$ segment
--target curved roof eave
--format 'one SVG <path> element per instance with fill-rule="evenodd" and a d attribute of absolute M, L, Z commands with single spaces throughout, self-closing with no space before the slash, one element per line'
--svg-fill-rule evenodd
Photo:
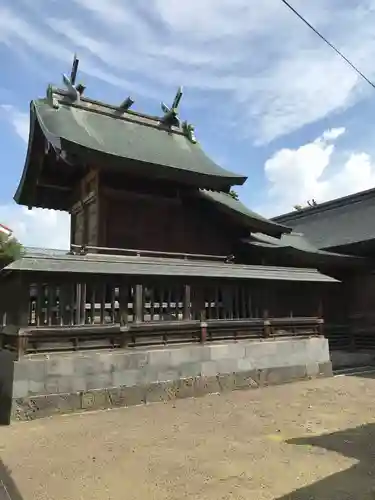
<path fill-rule="evenodd" d="M 237 219 L 242 221 L 243 225 L 250 229 L 257 228 L 257 230 L 269 235 L 276 236 L 280 236 L 286 233 L 290 233 L 292 229 L 268 219 L 249 209 L 238 200 L 234 199 L 230 194 L 215 191 L 203 190 L 201 188 L 200 193 L 203 198 L 215 204 L 218 208 L 220 210 L 236 217 Z"/>
<path fill-rule="evenodd" d="M 32 100 L 30 103 L 30 114 L 29 131 L 29 135 L 27 151 L 25 162 L 19 183 L 13 198 L 16 203 L 23 205 L 28 205 L 27 201 L 25 198 L 25 184 L 27 181 L 27 179 L 30 175 L 30 159 L 32 151 L 34 144 L 34 139 L 36 119 L 36 114 L 34 105 Z"/>

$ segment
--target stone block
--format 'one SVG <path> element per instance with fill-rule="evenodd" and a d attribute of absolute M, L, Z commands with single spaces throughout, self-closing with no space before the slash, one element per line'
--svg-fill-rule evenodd
<path fill-rule="evenodd" d="M 111 383 L 109 383 L 107 387 L 122 387 L 120 386 L 128 387 L 132 387 L 138 384 L 143 384 L 143 382 L 140 378 L 140 372 L 137 370 L 125 370 L 121 372 L 114 372 L 112 375 L 112 379 Z"/>
<path fill-rule="evenodd" d="M 251 359 L 245 358 L 241 359 L 239 359 L 237 364 L 238 366 L 238 371 L 241 372 L 246 372 L 254 369 L 254 364 Z"/>
<path fill-rule="evenodd" d="M 201 363 L 201 375 L 205 377 L 215 377 L 218 373 L 217 362 L 215 361 L 206 361 Z"/>
<path fill-rule="evenodd" d="M 210 359 L 214 361 L 224 359 L 228 359 L 230 350 L 228 344 L 218 344 L 214 345 L 210 345 Z"/>
<path fill-rule="evenodd" d="M 150 366 L 167 368 L 171 366 L 171 350 L 169 349 L 161 349 L 159 350 L 152 350 L 148 351 L 148 363 Z"/>
<path fill-rule="evenodd" d="M 242 342 L 235 342 L 237 343 L 232 343 L 228 344 L 228 358 L 236 359 L 240 359 L 245 357 L 246 355 L 246 346 L 247 345 Z"/>
<path fill-rule="evenodd" d="M 28 392 L 30 396 L 35 395 L 40 395 L 45 393 L 45 385 L 44 381 L 39 381 L 29 380 L 28 383 Z"/>
<path fill-rule="evenodd" d="M 308 358 L 306 361 L 306 363 L 313 361 L 319 363 L 325 363 L 330 361 L 328 340 L 324 338 L 312 338 L 308 340 L 308 344 L 306 353 Z"/>
<path fill-rule="evenodd" d="M 201 376 L 202 368 L 202 363 L 196 362 L 192 362 L 188 363 L 185 363 L 178 366 L 178 378 L 184 379 L 186 378 L 190 378 L 194 377 Z"/>
<path fill-rule="evenodd" d="M 319 376 L 324 377 L 329 377 L 333 376 L 332 365 L 332 363 L 331 362 L 327 362 L 325 363 L 319 363 Z"/>
<path fill-rule="evenodd" d="M 82 355 L 80 354 L 73 358 L 74 370 L 74 374 L 80 376 L 85 376 L 99 374 L 105 371 L 99 357 L 94 353 L 91 355 Z"/>
<path fill-rule="evenodd" d="M 256 370 L 246 371 L 238 372 L 234 374 L 234 389 L 243 390 L 241 389 L 255 388 L 259 387 L 259 381 L 258 383 L 259 375 Z"/>
<path fill-rule="evenodd" d="M 13 398 L 22 398 L 28 396 L 29 387 L 28 382 L 28 380 L 19 380 L 13 382 Z"/>
<path fill-rule="evenodd" d="M 125 370 L 136 370 L 143 369 L 148 363 L 148 353 L 145 351 L 132 351 L 128 352 L 124 352 L 122 355 L 122 368 Z"/>
<path fill-rule="evenodd" d="M 44 363 L 46 376 L 72 376 L 74 373 L 74 366 L 73 357 L 65 355 L 57 356 L 59 355 L 55 355 L 47 359 L 46 359 Z M 29 361 L 29 369 L 30 375 L 32 370 L 32 365 L 34 365 L 34 373 L 40 363 L 40 360 Z"/>
<path fill-rule="evenodd" d="M 98 353 L 94 358 L 93 356 L 93 361 L 95 360 L 100 368 L 102 374 L 103 373 L 111 373 L 115 371 L 116 367 L 114 363 L 114 358 L 115 354 L 112 352 L 105 352 L 101 353 Z"/>
<path fill-rule="evenodd" d="M 248 342 L 245 346 L 245 358 L 252 359 L 257 358 L 260 356 L 269 355 L 274 355 L 277 349 L 278 341 L 275 341 L 252 341 Z"/>
<path fill-rule="evenodd" d="M 143 404 L 146 402 L 146 387 L 142 386 L 135 386 L 133 387 L 124 387 L 114 388 L 108 389 L 108 392 L 111 404 L 112 407 L 116 407 L 131 406 Z"/>
<path fill-rule="evenodd" d="M 38 360 L 31 360 L 27 363 L 26 367 L 27 367 L 28 376 L 29 380 L 33 380 L 35 382 L 43 382 L 45 379 L 48 372 L 47 371 L 47 367 L 46 360 L 42 359 Z"/>
<path fill-rule="evenodd" d="M 157 382 L 165 382 L 178 380 L 180 378 L 178 370 L 174 370 L 162 371 L 157 374 Z"/>
<path fill-rule="evenodd" d="M 173 399 L 175 399 L 177 390 L 174 384 L 166 382 L 157 382 L 151 384 L 146 388 L 145 395 L 146 403 L 150 403 L 166 401 Z"/>
<path fill-rule="evenodd" d="M 216 361 L 217 373 L 218 374 L 228 374 L 233 373 L 238 371 L 238 359 L 220 359 Z"/>
<path fill-rule="evenodd" d="M 87 386 L 87 382 L 85 377 L 75 376 L 71 378 L 72 391 L 75 392 L 79 392 L 86 391 L 88 390 Z"/>
<path fill-rule="evenodd" d="M 233 391 L 235 388 L 235 378 L 234 373 L 230 373 L 228 374 L 221 374 L 217 375 L 217 379 L 220 390 L 220 392 L 226 392 Z"/>
<path fill-rule="evenodd" d="M 137 383 L 141 385 L 148 385 L 148 384 L 156 382 L 158 379 L 158 372 L 160 368 L 154 366 L 146 365 L 144 368 L 139 370 L 138 373 L 138 381 Z"/>
<path fill-rule="evenodd" d="M 211 346 L 208 344 L 197 344 L 199 345 L 194 345 L 191 349 L 191 351 L 192 361 L 196 361 L 203 362 L 211 360 Z"/>
<path fill-rule="evenodd" d="M 105 389 L 111 387 L 113 384 L 112 378 L 112 374 L 107 372 L 108 373 L 104 372 L 99 374 L 87 375 L 85 378 L 87 391 L 94 390 Z"/>
<path fill-rule="evenodd" d="M 195 395 L 195 379 L 196 378 L 192 377 L 190 378 L 180 379 L 176 385 L 176 392 L 175 394 L 176 398 L 182 399 L 192 397 L 196 396 Z"/>
<path fill-rule="evenodd" d="M 295 380 L 300 380 L 306 378 L 306 366 L 302 365 L 303 366 L 289 366 L 269 368 L 260 370 L 259 377 L 259 381 L 260 385 L 274 385 L 286 383 Z"/>
<path fill-rule="evenodd" d="M 59 381 L 60 377 L 56 376 L 49 376 L 49 377 L 45 379 L 44 388 L 44 394 L 58 394 L 59 392 Z"/>
<path fill-rule="evenodd" d="M 14 362 L 13 376 L 13 380 L 16 381 L 28 380 L 30 377 L 30 369 L 29 369 L 31 362 L 29 359 L 22 359 L 22 360 Z M 38 363 L 35 365 L 42 369 L 41 372 L 43 377 L 45 373 L 44 367 L 44 363 Z"/>
<path fill-rule="evenodd" d="M 220 393 L 220 386 L 218 381 L 217 376 L 211 376 L 209 377 L 203 376 L 201 377 L 196 377 L 194 380 L 194 396 L 199 397 L 208 394 L 213 394 Z"/>
<path fill-rule="evenodd" d="M 170 356 L 169 365 L 172 367 L 178 367 L 185 364 L 192 362 L 195 352 L 193 347 L 188 345 L 185 347 L 172 348 L 170 352 Z"/>
<path fill-rule="evenodd" d="M 86 410 L 93 410 L 109 408 L 111 405 L 111 399 L 109 394 L 106 389 L 96 390 L 88 391 L 81 393 L 81 409 Z"/>
<path fill-rule="evenodd" d="M 307 377 L 315 378 L 316 377 L 319 375 L 319 364 L 315 362 L 316 363 L 308 363 L 306 366 L 306 373 Z"/>
<path fill-rule="evenodd" d="M 23 421 L 46 417 L 55 414 L 61 414 L 68 413 L 80 410 L 81 407 L 79 394 L 51 394 L 49 395 L 44 395 L 31 398 L 20 398 L 13 401 L 12 410 L 12 419 Z"/>

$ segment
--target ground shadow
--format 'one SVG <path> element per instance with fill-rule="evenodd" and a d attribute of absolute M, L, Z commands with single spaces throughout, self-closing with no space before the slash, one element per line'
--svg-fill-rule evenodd
<path fill-rule="evenodd" d="M 0 458 L 0 500 L 24 500 L 21 494 L 12 477 L 11 473 Z"/>
<path fill-rule="evenodd" d="M 356 465 L 344 471 L 332 475 L 309 486 L 299 489 L 276 500 L 375 500 L 375 423 L 366 425 L 325 435 L 294 439 L 287 441 L 288 444 L 300 446 L 312 446 L 336 452 L 359 461 Z"/>

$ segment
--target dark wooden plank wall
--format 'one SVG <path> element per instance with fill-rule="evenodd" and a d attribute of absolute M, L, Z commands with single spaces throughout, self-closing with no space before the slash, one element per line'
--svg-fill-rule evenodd
<path fill-rule="evenodd" d="M 117 185 L 112 178 L 107 179 L 103 174 L 92 168 L 81 180 L 74 189 L 73 204 L 71 211 L 72 219 L 71 243 L 114 248 L 129 248 L 158 251 L 218 255 L 230 255 L 233 251 L 233 246 L 243 235 L 230 219 L 200 200 L 197 193 L 191 195 L 195 190 L 161 183 L 159 187 L 145 180 L 143 184 L 130 179 L 128 186 L 125 179 L 120 178 Z"/>
<path fill-rule="evenodd" d="M 107 210 L 101 213 L 102 223 L 106 228 L 106 237 L 101 246 L 116 248 L 131 248 L 160 251 L 217 255 L 229 255 L 233 250 L 233 228 L 226 222 L 226 218 L 205 210 L 199 206 L 199 200 L 167 199 L 161 197 L 124 195 L 122 197 L 111 195 L 107 190 L 105 202 Z"/>
<path fill-rule="evenodd" d="M 100 228 L 99 223 L 100 218 L 99 205 L 99 173 L 92 168 L 80 181 L 74 190 L 74 203 L 71 212 L 72 221 L 71 228 L 71 243 L 79 245 L 88 245 L 97 246 L 99 243 L 99 232 Z"/>

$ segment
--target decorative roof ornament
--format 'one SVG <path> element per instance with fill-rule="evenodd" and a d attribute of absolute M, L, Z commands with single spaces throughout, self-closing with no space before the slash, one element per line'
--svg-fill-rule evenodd
<path fill-rule="evenodd" d="M 76 81 L 79 63 L 79 59 L 77 57 L 75 53 L 74 55 L 71 72 L 69 77 L 65 74 L 62 75 L 64 84 L 68 90 L 67 95 L 71 98 L 73 102 L 79 102 L 80 98 L 83 94 L 85 90 L 85 86 L 80 83 L 76 85 Z M 58 100 L 54 95 L 54 85 L 49 84 L 47 88 L 46 95 L 47 101 L 50 106 L 55 109 L 59 109 L 59 104 Z"/>
<path fill-rule="evenodd" d="M 81 84 L 76 85 L 76 79 L 78 71 L 79 61 L 75 53 L 74 57 L 70 77 L 70 78 L 65 74 L 62 75 L 64 84 L 67 88 L 69 97 L 74 101 L 79 102 L 81 96 L 85 90 L 85 86 Z"/>
<path fill-rule="evenodd" d="M 54 97 L 53 88 L 53 87 L 50 83 L 47 88 L 46 95 L 47 101 L 50 106 L 55 109 L 57 109 L 59 108 L 59 104 L 57 99 Z"/>
<path fill-rule="evenodd" d="M 118 108 L 119 111 L 124 112 L 125 112 L 131 108 L 135 101 L 129 96 L 120 104 L 120 105 Z"/>
<path fill-rule="evenodd" d="M 183 130 L 188 139 L 194 144 L 198 143 L 195 135 L 195 130 L 194 126 L 190 124 L 186 121 L 184 121 L 183 124 Z"/>
<path fill-rule="evenodd" d="M 178 116 L 178 107 L 181 100 L 183 94 L 183 90 L 181 86 L 178 89 L 171 107 L 167 106 L 164 102 L 161 102 L 161 108 L 164 113 L 163 122 L 169 126 L 175 126 L 180 127 L 180 120 Z"/>
<path fill-rule="evenodd" d="M 183 95 L 183 88 L 180 86 L 178 89 L 171 107 L 167 106 L 164 102 L 161 103 L 161 107 L 164 114 L 162 121 L 169 126 L 181 127 L 180 119 L 178 115 L 178 107 L 180 103 L 181 99 Z M 190 124 L 185 120 L 182 124 L 182 128 L 185 135 L 194 145 L 197 141 L 195 134 L 195 130 L 194 126 Z"/>

